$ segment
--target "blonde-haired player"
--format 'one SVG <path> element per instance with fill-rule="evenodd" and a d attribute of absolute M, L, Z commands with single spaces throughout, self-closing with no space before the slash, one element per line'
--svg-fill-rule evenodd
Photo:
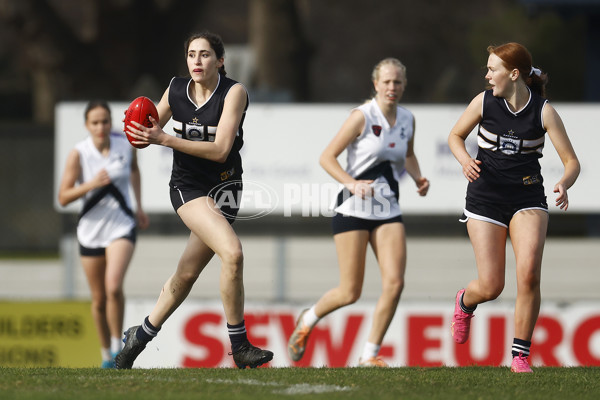
<path fill-rule="evenodd" d="M 359 361 L 359 365 L 384 367 L 388 364 L 378 355 L 384 336 L 394 315 L 403 289 L 406 260 L 405 232 L 399 202 L 398 180 L 405 169 L 416 184 L 418 194 L 425 197 L 429 188 L 429 181 L 422 176 L 414 149 L 415 121 L 410 111 L 398 105 L 406 86 L 406 67 L 396 58 L 386 58 L 376 65 L 371 76 L 375 93 L 372 100 L 353 110 L 337 134 L 322 153 L 320 160 L 322 167 L 335 179 L 343 185 L 335 204 L 336 215 L 332 219 L 333 235 L 337 251 L 340 271 L 340 284 L 326 293 L 315 304 L 300 315 L 295 329 L 288 342 L 288 354 L 293 361 L 299 361 L 304 353 L 310 333 L 319 320 L 334 311 L 358 300 L 361 294 L 365 268 L 367 246 L 370 243 L 377 257 L 382 278 L 382 292 L 373 314 L 373 322 L 369 336 Z M 336 158 L 347 149 L 347 166 L 344 170 Z"/>

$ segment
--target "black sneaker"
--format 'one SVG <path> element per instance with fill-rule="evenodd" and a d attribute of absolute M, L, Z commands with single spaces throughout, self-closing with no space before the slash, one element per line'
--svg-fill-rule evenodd
<path fill-rule="evenodd" d="M 235 352 L 230 353 L 233 357 L 235 363 L 238 368 L 243 369 L 248 366 L 251 368 L 255 368 L 272 360 L 273 358 L 273 353 L 270 351 L 261 349 L 252 345 L 251 343 L 247 341 Z"/>
<path fill-rule="evenodd" d="M 134 361 L 137 357 L 144 349 L 146 347 L 146 343 L 142 342 L 137 338 L 136 334 L 137 330 L 141 328 L 141 326 L 135 326 L 130 328 L 124 332 L 124 337 L 123 341 L 125 344 L 123 348 L 120 353 L 116 356 L 115 361 L 115 369 L 131 369 Z"/>

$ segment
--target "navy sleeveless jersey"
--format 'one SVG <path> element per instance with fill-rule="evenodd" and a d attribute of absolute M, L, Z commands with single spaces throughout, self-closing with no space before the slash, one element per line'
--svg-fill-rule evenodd
<path fill-rule="evenodd" d="M 168 100 L 172 113 L 174 131 L 177 136 L 187 140 L 214 142 L 217 131 L 217 127 L 223 110 L 225 98 L 231 87 L 239 83 L 224 76 L 219 75 L 219 81 L 215 90 L 207 102 L 198 107 L 189 96 L 189 86 L 193 81 L 189 78 L 173 78 L 170 83 Z M 173 150 L 173 164 L 170 184 L 170 188 L 204 188 L 208 190 L 219 184 L 231 179 L 241 179 L 242 172 L 242 164 L 239 152 L 243 144 L 243 123 L 249 102 L 247 98 L 245 109 L 233 145 L 225 162 L 221 163 L 197 157 L 179 151 Z"/>
<path fill-rule="evenodd" d="M 526 106 L 514 113 L 504 98 L 493 96 L 492 90 L 486 90 L 484 94 L 481 120 L 478 133 L 478 150 L 477 159 L 482 161 L 480 177 L 468 185 L 467 198 L 479 201 L 498 203 L 515 203 L 535 201 L 545 202 L 543 182 L 539 160 L 542 156 L 546 132 L 543 125 L 542 112 L 547 100 L 530 91 L 530 98 Z"/>

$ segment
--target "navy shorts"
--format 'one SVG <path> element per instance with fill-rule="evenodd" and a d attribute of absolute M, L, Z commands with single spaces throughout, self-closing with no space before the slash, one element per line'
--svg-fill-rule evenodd
<path fill-rule="evenodd" d="M 462 222 L 467 222 L 469 218 L 489 222 L 507 228 L 513 216 L 517 213 L 521 211 L 536 209 L 548 212 L 548 207 L 544 196 L 544 201 L 532 201 L 520 203 L 506 204 L 497 204 L 481 202 L 467 198 L 462 218 L 459 220 Z"/>
<path fill-rule="evenodd" d="M 371 232 L 376 228 L 382 225 L 396 222 L 403 223 L 402 215 L 383 220 L 371 220 L 359 218 L 338 213 L 336 213 L 332 219 L 332 230 L 334 235 L 348 231 L 361 230 L 365 230 Z"/>
<path fill-rule="evenodd" d="M 219 207 L 222 214 L 231 225 L 234 222 L 238 213 L 239 209 L 243 185 L 242 180 L 235 180 L 218 186 L 209 190 L 202 188 L 185 188 L 171 187 L 170 192 L 170 199 L 175 212 L 184 204 L 197 198 L 204 197 L 211 197 Z"/>
<path fill-rule="evenodd" d="M 80 242 L 79 247 L 79 251 L 81 256 L 105 256 L 106 251 L 106 247 L 96 248 L 90 248 L 83 246 Z M 131 241 L 135 246 L 137 236 L 137 232 L 134 227 L 130 232 L 130 233 L 118 239 L 127 239 Z"/>

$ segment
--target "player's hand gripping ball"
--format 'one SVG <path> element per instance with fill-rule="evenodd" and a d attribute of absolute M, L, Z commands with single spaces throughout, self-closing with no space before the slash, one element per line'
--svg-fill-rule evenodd
<path fill-rule="evenodd" d="M 153 102 L 148 97 L 140 96 L 131 102 L 131 103 L 125 112 L 124 125 L 124 131 L 131 145 L 139 149 L 147 147 L 149 144 L 134 144 L 135 138 L 131 137 L 127 129 L 127 125 L 132 125 L 130 121 L 134 121 L 149 128 L 152 127 L 152 123 L 149 118 L 151 115 L 158 123 L 159 119 L 157 110 Z"/>

